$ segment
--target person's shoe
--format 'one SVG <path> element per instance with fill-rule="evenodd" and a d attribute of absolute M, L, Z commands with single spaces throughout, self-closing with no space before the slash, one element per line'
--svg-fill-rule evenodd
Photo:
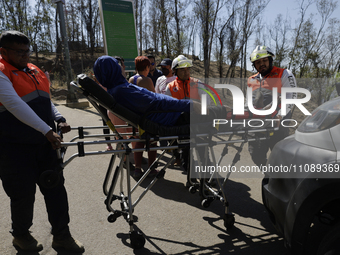
<path fill-rule="evenodd" d="M 66 235 L 64 236 L 58 237 L 54 237 L 53 240 L 52 244 L 52 248 L 56 250 L 58 249 L 62 249 L 69 252 L 76 253 L 84 253 L 85 250 L 83 244 L 77 240 L 76 240 L 70 235 Z"/>
<path fill-rule="evenodd" d="M 152 169 L 148 175 L 148 177 L 152 178 L 156 176 L 157 175 L 159 171 L 155 169 L 153 169 L 153 171 Z"/>
<path fill-rule="evenodd" d="M 27 233 L 27 234 L 19 236 L 15 236 L 13 239 L 13 244 L 15 247 L 19 247 L 21 250 L 26 251 L 39 251 L 43 250 L 43 248 L 42 244 L 37 241 L 30 233 Z"/>
<path fill-rule="evenodd" d="M 133 175 L 134 178 L 140 178 L 143 174 L 143 173 L 140 168 L 135 168 Z"/>

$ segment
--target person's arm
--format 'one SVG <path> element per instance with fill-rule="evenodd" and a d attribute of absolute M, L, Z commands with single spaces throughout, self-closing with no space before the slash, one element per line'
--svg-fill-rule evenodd
<path fill-rule="evenodd" d="M 162 90 L 161 90 L 165 84 L 166 83 L 166 79 L 163 79 L 163 76 L 162 76 L 158 78 L 155 84 L 155 92 L 158 93 L 162 93 Z"/>
<path fill-rule="evenodd" d="M 152 79 L 147 77 L 139 77 L 137 80 L 137 85 L 141 87 L 145 88 L 152 92 L 155 92 L 155 90 Z"/>
<path fill-rule="evenodd" d="M 58 128 L 63 132 L 61 133 L 66 133 L 70 131 L 71 131 L 71 129 L 70 125 L 67 124 L 66 120 L 61 114 L 52 102 L 51 100 L 51 102 L 52 114 L 54 119 L 57 123 L 58 124 Z"/>
<path fill-rule="evenodd" d="M 169 84 L 167 84 L 165 92 L 165 95 L 172 97 L 172 96 L 169 86 L 170 82 Z"/>
<path fill-rule="evenodd" d="M 286 69 L 283 72 L 281 79 L 282 87 L 289 87 L 293 88 L 297 87 L 296 82 L 296 80 L 293 74 L 290 70 Z M 297 93 L 293 93 L 291 92 L 286 94 L 286 98 L 289 99 L 293 99 L 297 98 Z M 293 104 L 288 104 L 286 110 L 287 115 L 289 114 L 293 107 Z M 278 115 L 281 115 L 281 108 L 278 113 Z"/>
<path fill-rule="evenodd" d="M 45 123 L 24 101 L 20 98 L 14 89 L 12 83 L 7 76 L 0 71 L 0 101 L 5 109 L 15 116 L 18 120 L 40 132 L 49 140 L 54 148 L 59 148 L 61 140 L 59 136 L 53 132 L 52 128 Z"/>

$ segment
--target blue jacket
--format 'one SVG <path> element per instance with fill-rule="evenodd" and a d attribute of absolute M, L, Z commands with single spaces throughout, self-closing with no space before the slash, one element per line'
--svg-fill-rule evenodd
<path fill-rule="evenodd" d="M 174 126 L 182 112 L 190 112 L 190 100 L 179 100 L 165 95 L 152 92 L 144 88 L 128 83 L 122 74 L 120 66 L 115 58 L 108 56 L 102 56 L 97 59 L 94 65 L 94 73 L 100 84 L 107 88 L 108 93 L 110 93 L 119 104 L 141 115 L 154 111 L 163 111 L 149 114 L 146 118 L 165 126 Z"/>

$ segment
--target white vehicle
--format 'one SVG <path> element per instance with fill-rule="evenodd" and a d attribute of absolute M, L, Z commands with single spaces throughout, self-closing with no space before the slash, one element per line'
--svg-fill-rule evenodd
<path fill-rule="evenodd" d="M 340 254 L 340 125 L 340 96 L 321 105 L 301 123 L 295 134 L 284 139 L 275 146 L 268 160 L 267 168 L 273 170 L 267 172 L 262 182 L 262 192 L 263 202 L 275 227 L 284 237 L 286 246 L 292 254 L 325 255 Z M 274 172 L 275 167 L 280 170 Z"/>

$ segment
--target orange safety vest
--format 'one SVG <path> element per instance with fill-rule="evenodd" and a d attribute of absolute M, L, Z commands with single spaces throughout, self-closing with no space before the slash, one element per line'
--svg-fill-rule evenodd
<path fill-rule="evenodd" d="M 191 78 L 189 80 L 183 81 L 177 78 L 176 76 L 176 79 L 170 83 L 168 84 L 172 97 L 179 99 L 195 99 L 200 100 L 200 97 L 198 91 L 198 81 L 200 80 L 193 78 L 189 77 Z"/>
<path fill-rule="evenodd" d="M 259 80 L 255 78 L 258 74 L 258 73 L 248 78 L 248 87 L 252 87 L 252 91 L 253 91 L 261 87 L 265 89 L 272 90 L 272 88 L 276 87 L 279 94 L 281 94 L 281 88 L 282 86 L 281 79 L 283 72 L 286 69 L 279 68 L 274 66 L 269 74 L 267 74 L 260 82 Z"/>
<path fill-rule="evenodd" d="M 29 73 L 19 70 L 11 65 L 0 57 L 0 71 L 4 73 L 9 79 L 12 83 L 14 88 L 17 93 L 25 102 L 29 102 L 31 99 L 25 99 L 25 97 L 35 98 L 34 94 L 30 97 L 29 95 L 38 91 L 45 96 L 49 98 L 50 97 L 49 93 L 49 85 L 48 80 L 45 74 L 37 67 L 33 64 L 29 63 L 27 67 L 31 70 Z"/>
<path fill-rule="evenodd" d="M 16 92 L 23 101 L 27 103 L 30 108 L 44 121 L 55 130 L 50 98 L 49 82 L 46 76 L 39 68 L 32 64 L 28 64 L 29 71 L 19 70 L 0 57 L 0 71 L 4 73 L 9 79 L 11 81 Z M 48 140 L 40 132 L 25 124 L 12 115 L 0 102 L 0 127 L 0 142 L 39 144 L 44 143 Z"/>

